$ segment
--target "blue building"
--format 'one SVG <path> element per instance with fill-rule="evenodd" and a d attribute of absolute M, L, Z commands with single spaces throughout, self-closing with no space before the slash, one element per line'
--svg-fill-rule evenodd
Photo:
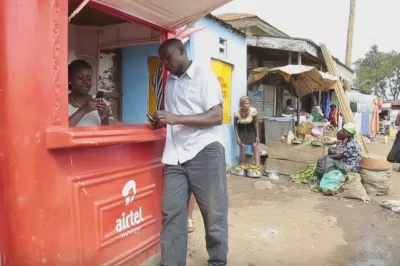
<path fill-rule="evenodd" d="M 245 35 L 228 24 L 210 15 L 199 20 L 194 27 L 204 27 L 204 29 L 192 35 L 189 40 L 185 43 L 190 58 L 203 67 L 211 67 L 220 80 L 221 85 L 224 98 L 224 122 L 221 128 L 224 139 L 224 144 L 226 151 L 226 158 L 228 166 L 233 166 L 239 163 L 239 147 L 237 146 L 233 123 L 233 112 L 238 108 L 239 98 L 247 94 L 247 47 Z M 160 63 L 157 54 L 159 44 L 146 45 L 136 46 L 122 49 L 122 121 L 128 123 L 147 123 L 146 113 L 151 111 L 154 99 L 152 90 L 138 90 L 132 87 L 148 88 L 152 87 L 149 76 Z"/>

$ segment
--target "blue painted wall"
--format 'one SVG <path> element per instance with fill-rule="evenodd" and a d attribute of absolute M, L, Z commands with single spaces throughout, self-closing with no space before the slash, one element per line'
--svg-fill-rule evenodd
<path fill-rule="evenodd" d="M 148 110 L 148 57 L 154 56 L 158 56 L 158 44 L 136 46 L 122 49 L 122 91 L 123 95 L 122 100 L 122 119 L 124 123 L 147 123 L 147 118 L 146 114 Z"/>
<path fill-rule="evenodd" d="M 146 115 L 148 110 L 148 63 L 148 57 L 158 56 L 158 44 L 153 44 L 151 45 L 147 45 L 131 47 L 122 49 L 122 91 L 123 95 L 122 100 L 122 121 L 125 123 L 147 123 L 148 119 Z M 189 59 L 191 57 L 192 46 L 189 41 L 185 43 L 186 50 L 187 48 Z"/>
<path fill-rule="evenodd" d="M 228 166 L 233 166 L 239 163 L 239 148 L 236 143 L 233 124 L 233 113 L 238 108 L 239 98 L 246 95 L 247 85 L 247 44 L 245 38 L 235 35 L 231 30 L 221 26 L 206 18 L 203 18 L 196 23 L 196 27 L 206 27 L 206 28 L 190 37 L 190 41 L 185 45 L 189 53 L 189 57 L 204 67 L 211 67 L 211 59 L 217 59 L 233 65 L 231 96 L 231 123 L 223 125 L 221 129 L 223 136 L 230 136 L 224 139 L 224 144 L 226 151 L 226 158 Z M 149 56 L 157 56 L 158 44 L 137 46 L 122 49 L 122 90 L 123 94 L 122 101 L 122 109 L 123 122 L 128 123 L 147 123 L 147 119 L 146 115 L 148 108 L 148 71 L 147 60 Z M 227 39 L 227 57 L 221 58 L 219 54 L 219 38 Z"/>
<path fill-rule="evenodd" d="M 229 29 L 219 25 L 219 24 L 206 18 L 203 18 L 196 23 L 195 27 L 205 27 L 204 30 L 194 34 L 191 38 L 192 56 L 196 63 L 201 65 L 204 67 L 211 67 L 211 59 L 217 59 L 223 61 L 232 65 L 233 67 L 231 90 L 231 120 L 230 124 L 225 124 L 221 126 L 221 129 L 223 136 L 230 136 L 224 139 L 224 144 L 226 152 L 226 158 L 227 164 L 231 167 L 237 165 L 239 162 L 239 148 L 236 141 L 233 124 L 233 113 L 238 107 L 240 97 L 247 95 L 247 42 L 244 38 L 235 34 Z M 227 56 L 220 57 L 219 49 L 219 38 L 227 39 Z"/>

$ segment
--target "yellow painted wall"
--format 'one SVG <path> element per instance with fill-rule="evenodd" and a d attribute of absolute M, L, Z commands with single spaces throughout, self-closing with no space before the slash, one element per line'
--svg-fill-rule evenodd
<path fill-rule="evenodd" d="M 223 123 L 225 124 L 229 124 L 231 120 L 231 92 L 232 70 L 232 65 L 229 64 L 218 60 L 212 59 L 211 60 L 211 66 L 212 70 L 218 78 L 219 82 L 220 82 L 223 99 Z"/>
<path fill-rule="evenodd" d="M 148 71 L 149 71 L 148 75 L 149 79 L 148 88 L 148 113 L 152 115 L 156 110 L 156 97 L 154 91 L 153 85 L 152 83 L 153 77 L 157 69 L 160 65 L 161 64 L 161 60 L 157 57 L 149 57 L 148 60 Z"/>

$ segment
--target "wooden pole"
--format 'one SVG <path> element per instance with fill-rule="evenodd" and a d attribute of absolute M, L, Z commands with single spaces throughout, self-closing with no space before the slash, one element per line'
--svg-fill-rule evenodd
<path fill-rule="evenodd" d="M 292 51 L 289 51 L 288 62 L 289 65 L 292 64 Z"/>
<path fill-rule="evenodd" d="M 350 107 L 348 100 L 345 95 L 344 90 L 340 81 L 335 83 L 334 88 L 337 97 L 341 108 L 344 121 L 347 122 L 355 123 L 355 119 Z M 328 48 L 323 44 L 321 44 L 321 48 L 329 73 L 334 76 L 338 77 L 338 73 L 336 68 L 336 64 L 333 62 L 332 57 Z M 361 134 L 357 133 L 356 137 L 361 147 L 362 153 L 368 153 L 368 148 Z"/>
<path fill-rule="evenodd" d="M 346 54 L 345 63 L 347 67 L 351 68 L 352 64 L 352 60 L 353 40 L 354 32 L 355 16 L 356 0 L 350 0 L 349 20 L 348 23 L 347 41 L 346 48 Z M 345 91 L 350 90 L 350 83 L 346 81 L 344 83 L 344 87 Z"/>
<path fill-rule="evenodd" d="M 350 7 L 349 16 L 348 27 L 347 38 L 346 53 L 346 57 L 345 62 L 346 66 L 350 68 L 352 64 L 352 54 L 353 42 L 354 30 L 355 16 L 356 0 L 350 0 Z"/>
<path fill-rule="evenodd" d="M 297 126 L 299 126 L 300 122 L 300 107 L 301 103 L 299 98 L 296 98 L 297 112 Z M 300 51 L 298 54 L 298 65 L 301 65 L 302 63 L 302 59 Z"/>
<path fill-rule="evenodd" d="M 321 91 L 319 91 L 318 102 L 318 106 L 321 106 L 321 99 L 322 95 Z M 322 66 L 321 64 L 320 71 L 322 71 Z"/>

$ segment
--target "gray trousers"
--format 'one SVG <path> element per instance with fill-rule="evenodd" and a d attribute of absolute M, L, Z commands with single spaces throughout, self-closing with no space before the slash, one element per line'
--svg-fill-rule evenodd
<path fill-rule="evenodd" d="M 228 223 L 227 218 L 228 208 L 227 185 L 225 155 L 224 147 L 218 142 L 214 142 L 207 146 L 201 151 L 191 160 L 179 165 L 166 165 L 164 180 L 164 189 L 162 209 L 163 221 L 163 226 L 161 236 L 161 265 L 166 266 L 186 266 L 188 234 L 187 229 L 187 207 L 191 191 L 194 195 L 202 215 L 204 223 L 206 235 L 206 246 L 209 257 L 208 264 L 213 266 L 227 264 L 228 241 Z"/>

